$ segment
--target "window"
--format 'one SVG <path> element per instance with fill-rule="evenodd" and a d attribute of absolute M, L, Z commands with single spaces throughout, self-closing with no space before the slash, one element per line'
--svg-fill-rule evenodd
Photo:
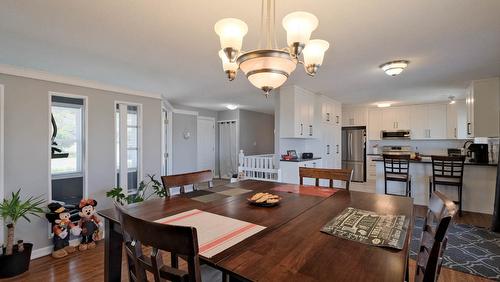
<path fill-rule="evenodd" d="M 57 96 L 53 96 L 51 110 L 56 126 L 56 135 L 54 140 L 57 145 L 52 144 L 61 151 L 53 155 L 51 161 L 51 171 L 52 175 L 71 174 L 82 174 L 83 158 L 83 99 L 71 99 Z"/>
<path fill-rule="evenodd" d="M 51 103 L 50 107 L 51 115 L 51 142 L 50 146 L 51 154 L 50 166 L 51 178 L 51 200 L 59 201 L 68 204 L 77 204 L 84 196 L 85 179 L 84 175 L 85 161 L 85 102 L 84 98 L 79 98 L 69 97 L 51 94 Z"/>
<path fill-rule="evenodd" d="M 140 113 L 140 106 L 121 103 L 117 103 L 116 106 L 115 120 L 116 136 L 116 185 L 123 188 L 125 190 L 130 194 L 136 193 L 141 177 L 141 170 L 140 166 L 141 154 L 141 129 L 140 122 L 141 118 Z M 122 142 L 122 140 L 126 140 L 126 142 Z"/>

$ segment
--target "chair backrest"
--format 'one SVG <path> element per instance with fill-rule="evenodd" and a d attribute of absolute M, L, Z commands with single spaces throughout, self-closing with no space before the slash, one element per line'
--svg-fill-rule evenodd
<path fill-rule="evenodd" d="M 436 180 L 436 178 L 453 180 L 457 181 L 462 182 L 463 178 L 464 164 L 465 160 L 465 156 L 436 156 L 432 155 L 431 157 L 432 161 L 433 179 Z"/>
<path fill-rule="evenodd" d="M 207 182 L 210 189 L 213 185 L 212 179 L 213 181 L 213 175 L 211 170 L 205 170 L 201 171 L 174 175 L 164 176 L 161 177 L 164 188 L 169 196 L 170 194 L 170 188 L 177 187 L 181 187 L 181 193 L 184 192 L 184 186 L 191 185 L 195 186 L 201 183 Z"/>
<path fill-rule="evenodd" d="M 349 190 L 350 183 L 352 178 L 353 170 L 351 169 L 336 169 L 314 168 L 300 167 L 299 170 L 300 185 L 303 185 L 303 178 L 315 178 L 315 185 L 319 187 L 319 180 L 322 179 L 329 180 L 329 187 L 333 189 L 333 181 L 336 180 L 344 181 L 346 190 Z"/>
<path fill-rule="evenodd" d="M 129 264 L 129 277 L 131 281 L 147 281 L 146 270 L 153 274 L 155 281 L 165 280 L 176 281 L 201 281 L 200 264 L 199 262 L 197 234 L 196 228 L 191 227 L 168 225 L 152 222 L 131 216 L 118 204 L 114 203 L 119 217 L 125 243 L 125 247 Z M 163 265 L 161 250 L 172 253 L 172 262 L 170 266 Z M 177 256 L 181 255 L 186 259 L 188 267 L 188 272 L 178 269 Z M 142 244 L 152 247 L 150 258 L 146 258 L 142 251 Z"/>
<path fill-rule="evenodd" d="M 384 174 L 386 175 L 391 174 L 389 175 L 405 176 L 407 179 L 409 174 L 410 155 L 408 154 L 397 155 L 393 154 L 383 154 L 384 170 Z"/>
<path fill-rule="evenodd" d="M 441 267 L 443 258 L 443 254 L 446 248 L 447 240 L 446 233 L 453 217 L 457 213 L 457 208 L 454 203 L 441 193 L 436 191 L 432 195 L 429 204 L 427 215 L 424 221 L 422 229 L 423 230 L 419 250 L 417 257 L 417 267 L 415 277 L 415 281 L 437 281 Z"/>

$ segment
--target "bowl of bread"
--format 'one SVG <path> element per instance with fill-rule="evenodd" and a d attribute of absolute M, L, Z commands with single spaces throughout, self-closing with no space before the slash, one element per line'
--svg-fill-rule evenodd
<path fill-rule="evenodd" d="M 282 198 L 277 195 L 276 195 L 268 193 L 264 193 L 260 192 L 262 193 L 257 193 L 252 196 L 253 197 L 247 198 L 247 199 L 250 204 L 258 206 L 266 207 L 270 207 L 278 205 L 280 203 L 281 199 Z"/>

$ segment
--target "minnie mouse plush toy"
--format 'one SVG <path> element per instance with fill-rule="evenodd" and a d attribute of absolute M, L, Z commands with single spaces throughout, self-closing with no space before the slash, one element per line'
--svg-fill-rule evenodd
<path fill-rule="evenodd" d="M 82 236 L 81 243 L 79 246 L 79 250 L 82 251 L 95 248 L 96 246 L 95 241 L 99 241 L 102 237 L 102 230 L 103 224 L 99 218 L 96 214 L 95 208 L 98 203 L 93 199 L 81 199 L 79 206 L 80 213 L 79 211 L 80 218 L 79 225 L 82 230 L 81 234 Z"/>
<path fill-rule="evenodd" d="M 46 214 L 46 217 L 52 225 L 53 239 L 54 249 L 52 253 L 52 257 L 57 258 L 61 258 L 66 256 L 70 253 L 76 251 L 75 247 L 69 245 L 69 240 L 70 234 L 67 232 L 70 231 L 75 236 L 79 235 L 81 231 L 79 227 L 73 224 L 70 219 L 70 213 L 62 204 L 55 202 L 48 205 L 50 212 Z"/>

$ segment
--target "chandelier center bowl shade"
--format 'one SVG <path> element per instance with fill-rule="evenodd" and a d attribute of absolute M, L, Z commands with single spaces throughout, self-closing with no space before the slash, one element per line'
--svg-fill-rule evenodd
<path fill-rule="evenodd" d="M 238 19 L 228 18 L 220 20 L 215 24 L 214 29 L 219 36 L 221 48 L 219 55 L 223 64 L 223 69 L 229 80 L 234 80 L 239 69 L 243 72 L 252 85 L 263 90 L 267 96 L 270 91 L 283 85 L 291 74 L 296 68 L 297 64 L 303 64 L 307 74 L 314 76 L 323 62 L 324 54 L 329 47 L 329 43 L 323 40 L 310 40 L 311 34 L 318 26 L 319 20 L 312 14 L 301 11 L 292 12 L 283 18 L 282 25 L 287 33 L 287 48 L 278 48 L 276 45 L 274 20 L 275 0 L 262 0 L 261 31 L 261 43 L 265 43 L 265 48 L 244 52 L 242 48 L 243 37 L 247 34 L 248 28 L 244 22 Z"/>

